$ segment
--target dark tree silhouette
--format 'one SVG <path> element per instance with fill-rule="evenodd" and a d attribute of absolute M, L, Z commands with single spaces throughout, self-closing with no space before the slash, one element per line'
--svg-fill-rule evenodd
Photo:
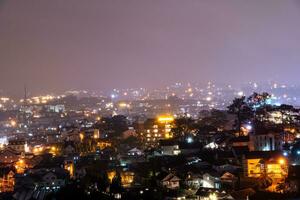
<path fill-rule="evenodd" d="M 172 132 L 173 132 L 175 136 L 182 136 L 186 134 L 188 134 L 195 130 L 195 122 L 192 118 L 188 117 L 181 117 L 176 119 L 175 120 L 175 124 L 173 129 L 172 127 Z"/>
<path fill-rule="evenodd" d="M 241 135 L 241 129 L 242 123 L 246 121 L 251 119 L 252 115 L 252 112 L 250 108 L 246 102 L 245 99 L 246 99 L 244 95 L 243 97 L 237 98 L 234 99 L 231 105 L 228 106 L 228 112 L 236 115 L 236 128 L 240 135 Z"/>

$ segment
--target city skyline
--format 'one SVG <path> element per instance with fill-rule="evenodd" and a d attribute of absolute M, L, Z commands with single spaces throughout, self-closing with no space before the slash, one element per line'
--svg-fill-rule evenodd
<path fill-rule="evenodd" d="M 50 1 L 30 3 L 11 1 L 1 1 L 0 6 L 0 26 L 5 28 L 0 30 L 1 43 L 0 48 L 1 62 L 0 89 L 8 91 L 13 95 L 23 95 L 23 84 L 27 85 L 31 92 L 36 94 L 44 91 L 59 92 L 70 89 L 88 89 L 98 91 L 116 88 L 144 87 L 151 88 L 163 87 L 175 82 L 204 82 L 213 81 L 218 83 L 241 84 L 250 81 L 266 82 L 271 80 L 282 81 L 289 84 L 297 84 L 300 43 L 298 36 L 300 32 L 300 11 L 300 3 L 296 1 L 253 1 L 245 3 L 240 1 L 215 2 L 211 1 L 191 1 L 187 2 L 173 1 L 153 1 L 149 2 L 127 1 L 92 1 L 88 4 L 77 1 Z"/>

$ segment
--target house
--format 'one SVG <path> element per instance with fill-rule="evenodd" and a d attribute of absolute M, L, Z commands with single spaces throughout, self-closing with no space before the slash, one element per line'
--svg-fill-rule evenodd
<path fill-rule="evenodd" d="M 12 192 L 14 190 L 15 180 L 14 175 L 15 177 L 15 173 L 11 168 L 7 167 L 3 167 L 5 168 L 0 168 L 0 193 L 3 192 Z"/>
<path fill-rule="evenodd" d="M 0 152 L 0 163 L 6 164 L 10 164 L 18 161 L 21 155 L 18 151 L 15 150 L 10 147 L 8 147 L 6 148 Z"/>
<path fill-rule="evenodd" d="M 129 156 L 142 156 L 143 155 L 143 151 L 137 148 L 134 148 L 130 150 L 127 152 L 128 157 Z"/>
<path fill-rule="evenodd" d="M 203 174 L 202 185 L 205 188 L 212 188 L 219 189 L 221 188 L 221 184 L 220 175 L 218 173 L 211 171 Z"/>
<path fill-rule="evenodd" d="M 161 155 L 166 156 L 175 156 L 180 154 L 181 152 L 179 148 L 179 145 L 177 141 L 171 140 L 161 140 L 160 143 Z"/>
<path fill-rule="evenodd" d="M 107 172 L 108 179 L 109 179 L 111 183 L 113 179 L 117 174 L 118 172 L 120 176 L 121 176 L 121 180 L 122 186 L 126 188 L 131 187 L 131 186 L 134 182 L 135 177 L 135 173 L 131 171 L 123 171 L 119 172 L 115 171 L 116 170 L 111 170 Z"/>
<path fill-rule="evenodd" d="M 276 179 L 279 180 L 284 179 L 287 177 L 288 173 L 288 166 L 286 158 L 282 156 L 282 153 L 277 151 L 252 151 L 254 152 L 249 152 L 244 155 L 243 158 L 243 164 L 244 176 L 249 177 L 258 178 L 262 176 L 262 175 L 266 175 L 274 180 Z"/>
<path fill-rule="evenodd" d="M 34 156 L 30 158 L 27 158 L 24 160 L 26 164 L 26 167 L 30 169 L 31 168 L 33 168 L 39 164 L 42 160 L 43 159 L 42 156 Z"/>
<path fill-rule="evenodd" d="M 181 179 L 177 177 L 177 176 L 172 173 L 170 173 L 161 180 L 161 185 L 166 188 L 171 189 L 178 189 L 180 186 L 180 181 Z"/>
<path fill-rule="evenodd" d="M 51 191 L 56 190 L 64 186 L 69 178 L 68 172 L 61 168 L 59 168 L 45 169 L 41 169 L 29 170 L 27 175 L 25 176 L 16 177 L 16 188 L 20 188 L 19 189 L 23 187 L 22 185 L 27 185 L 29 184 L 33 185 L 30 187 L 40 190 L 44 190 Z"/>
<path fill-rule="evenodd" d="M 61 138 L 64 140 L 68 141 L 79 142 L 81 141 L 80 134 L 79 130 L 75 129 L 72 129 L 72 130 L 64 132 L 61 134 Z"/>
<path fill-rule="evenodd" d="M 277 151 L 282 150 L 283 140 L 283 133 L 279 132 L 281 131 L 271 130 L 258 130 L 260 131 L 256 131 L 255 134 L 250 134 L 250 141 L 252 142 L 254 151 Z"/>
<path fill-rule="evenodd" d="M 19 175 L 15 177 L 15 185 L 13 197 L 17 200 L 32 199 L 43 199 L 50 193 L 57 190 L 66 185 L 66 183 L 68 180 L 68 174 L 64 169 L 60 168 L 54 168 L 50 169 L 45 169 L 29 170 L 29 174 L 25 175 Z"/>
<path fill-rule="evenodd" d="M 238 180 L 238 176 L 237 178 L 234 174 L 227 172 L 225 172 L 220 178 L 223 189 L 225 187 L 229 188 L 234 189 Z"/>
<path fill-rule="evenodd" d="M 218 189 L 210 188 L 206 188 L 202 187 L 200 188 L 199 188 L 195 195 L 197 198 L 197 200 L 208 200 L 219 199 L 234 200 L 234 199 L 227 191 Z"/>
<path fill-rule="evenodd" d="M 25 147 L 26 143 L 25 140 L 10 140 L 8 144 L 8 147 L 20 153 L 25 152 Z"/>
<path fill-rule="evenodd" d="M 201 187 L 202 185 L 202 177 L 204 177 L 200 174 L 196 173 L 188 172 L 187 176 L 185 180 L 185 184 L 189 187 L 187 188 L 196 189 L 197 189 Z"/>

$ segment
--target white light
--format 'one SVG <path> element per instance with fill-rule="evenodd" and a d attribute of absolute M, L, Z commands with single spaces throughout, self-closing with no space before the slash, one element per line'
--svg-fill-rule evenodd
<path fill-rule="evenodd" d="M 244 96 L 244 92 L 243 91 L 239 91 L 241 92 L 238 92 L 238 96 Z"/>
<path fill-rule="evenodd" d="M 211 97 L 207 97 L 206 99 L 207 101 L 211 101 L 213 99 Z"/>
<path fill-rule="evenodd" d="M 193 138 L 192 137 L 188 137 L 187 139 L 187 143 L 193 143 Z"/>

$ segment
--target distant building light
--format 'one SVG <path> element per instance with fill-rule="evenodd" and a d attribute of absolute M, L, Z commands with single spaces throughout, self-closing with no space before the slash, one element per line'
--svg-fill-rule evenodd
<path fill-rule="evenodd" d="M 186 139 L 187 143 L 193 143 L 193 138 L 191 137 L 189 137 Z"/>

